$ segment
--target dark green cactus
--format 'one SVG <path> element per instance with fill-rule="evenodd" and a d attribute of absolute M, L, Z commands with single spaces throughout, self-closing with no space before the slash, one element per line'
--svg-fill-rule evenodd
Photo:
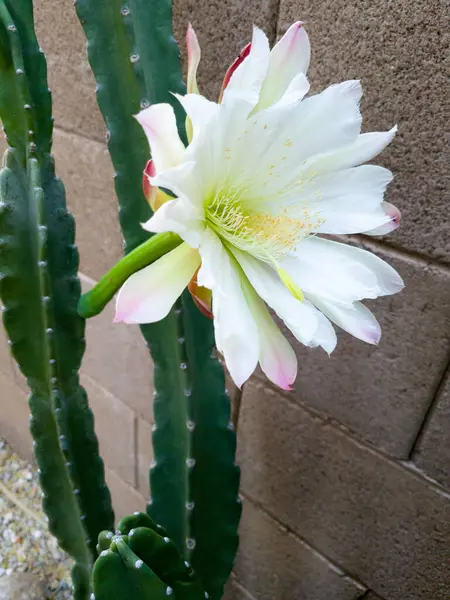
<path fill-rule="evenodd" d="M 161 600 L 169 595 L 176 600 L 202 600 L 209 597 L 202 589 L 201 583 L 190 565 L 182 558 L 165 530 L 144 513 L 137 513 L 121 520 L 115 533 L 105 531 L 100 534 L 98 547 L 99 557 L 96 562 L 93 573 L 93 585 L 95 600 L 127 600 L 134 598 L 141 600 Z"/>
<path fill-rule="evenodd" d="M 9 146 L 0 175 L 0 293 L 3 304 L 3 321 L 9 337 L 11 350 L 31 389 L 29 402 L 31 413 L 30 424 L 43 494 L 43 506 L 49 520 L 49 527 L 61 545 L 75 560 L 73 574 L 75 599 L 85 600 L 90 594 L 90 571 L 98 531 L 112 527 L 114 521 L 109 492 L 105 484 L 103 464 L 98 454 L 98 445 L 85 392 L 79 384 L 78 370 L 84 350 L 84 321 L 75 313 L 81 286 L 77 278 L 78 253 L 74 243 L 74 222 L 66 207 L 64 185 L 55 175 L 53 159 L 50 154 L 52 129 L 51 98 L 47 84 L 45 59 L 37 44 L 34 32 L 31 0 L 0 0 L 0 113 Z"/>
<path fill-rule="evenodd" d="M 212 323 L 198 312 L 189 296 L 185 294 L 168 317 L 159 323 L 141 328 L 155 363 L 155 431 L 153 436 L 155 459 L 151 472 L 151 499 L 148 512 L 166 528 L 181 554 L 198 572 L 204 587 L 212 598 L 221 598 L 224 584 L 231 570 L 238 542 L 237 530 L 241 509 L 238 497 L 239 471 L 234 462 L 236 438 L 229 424 L 229 400 L 225 392 L 223 369 L 212 356 L 213 340 Z M 120 205 L 120 219 L 128 253 L 149 237 L 139 225 L 151 216 L 141 188 L 142 173 L 149 156 L 148 143 L 133 115 L 151 103 L 170 102 L 175 108 L 181 137 L 185 139 L 184 124 L 185 116 L 170 92 L 184 92 L 177 46 L 172 37 L 172 13 L 170 0 L 76 0 L 75 6 L 88 41 L 88 55 L 97 83 L 97 99 L 106 123 L 108 144 L 115 170 L 115 183 Z"/>

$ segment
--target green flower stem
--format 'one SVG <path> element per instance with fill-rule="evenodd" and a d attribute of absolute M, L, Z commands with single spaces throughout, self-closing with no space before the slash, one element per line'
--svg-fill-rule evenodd
<path fill-rule="evenodd" d="M 123 258 L 106 274 L 102 277 L 95 287 L 81 297 L 78 306 L 78 311 L 79 315 L 85 318 L 90 318 L 100 313 L 115 294 L 130 276 L 134 273 L 149 265 L 165 254 L 172 250 L 182 243 L 181 239 L 177 234 L 171 233 L 160 233 L 147 240 Z"/>

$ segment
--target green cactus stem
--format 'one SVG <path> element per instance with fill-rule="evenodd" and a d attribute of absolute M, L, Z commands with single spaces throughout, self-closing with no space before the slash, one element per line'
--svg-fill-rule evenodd
<path fill-rule="evenodd" d="M 155 429 L 153 437 L 155 460 L 150 471 L 152 497 L 147 511 L 166 528 L 183 558 L 192 564 L 211 598 L 219 599 L 232 567 L 238 543 L 237 529 L 241 512 L 238 494 L 239 470 L 235 463 L 236 436 L 229 424 L 230 404 L 224 386 L 224 369 L 212 355 L 214 340 L 212 323 L 198 312 L 187 293 L 163 321 L 141 327 L 154 361 L 155 393 L 154 403 Z M 178 50 L 172 35 L 172 8 L 170 0 L 77 0 L 75 6 L 88 42 L 88 57 L 97 82 L 97 99 L 106 124 L 108 145 L 115 171 L 115 184 L 120 206 L 120 220 L 128 253 L 149 237 L 140 225 L 152 214 L 141 189 L 142 174 L 149 156 L 148 142 L 133 115 L 151 104 L 167 101 L 174 106 L 181 137 L 186 140 L 184 128 L 185 114 L 170 92 L 184 93 Z"/>
<path fill-rule="evenodd" d="M 0 38 L 2 59 L 0 63 L 0 113 L 9 146 L 0 175 L 0 294 L 3 305 L 3 319 L 12 352 L 31 389 L 29 403 L 31 412 L 30 425 L 43 495 L 43 506 L 49 521 L 49 527 L 61 546 L 76 560 L 73 570 L 74 596 L 75 600 L 86 600 L 90 593 L 90 571 L 98 532 L 113 525 L 114 519 L 109 492 L 105 484 L 103 463 L 98 454 L 98 444 L 85 392 L 79 384 L 78 370 L 84 350 L 84 321 L 75 313 L 81 286 L 77 278 L 78 253 L 74 243 L 74 222 L 66 207 L 64 185 L 55 175 L 53 159 L 50 154 L 52 129 L 51 98 L 47 84 L 45 59 L 35 39 L 31 0 L 0 0 Z"/>

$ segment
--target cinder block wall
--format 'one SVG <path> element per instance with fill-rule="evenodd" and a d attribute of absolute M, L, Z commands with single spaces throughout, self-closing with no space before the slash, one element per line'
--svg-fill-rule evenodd
<path fill-rule="evenodd" d="M 259 24 L 274 41 L 297 18 L 306 22 L 313 49 L 310 77 L 314 91 L 342 79 L 361 78 L 366 94 L 362 106 L 366 129 L 386 129 L 398 122 L 400 133 L 381 161 L 397 175 L 388 196 L 403 212 L 403 227 L 390 239 L 353 239 L 391 262 L 402 273 L 407 286 L 403 294 L 374 303 L 385 334 L 376 349 L 343 334 L 331 360 L 322 352 L 296 346 L 301 370 L 294 393 L 280 393 L 257 374 L 245 389 L 239 433 L 238 461 L 241 465 L 244 502 L 240 549 L 228 599 L 304 600 L 448 600 L 450 593 L 450 341 L 450 252 L 448 155 L 444 156 L 444 133 L 447 123 L 444 64 L 450 40 L 444 28 L 445 2 L 412 0 L 393 1 L 297 0 L 175 0 L 176 33 L 181 42 L 189 19 L 199 34 L 203 55 L 200 79 L 202 89 L 216 97 L 224 69 L 251 35 L 251 22 Z M 70 0 L 35 0 L 39 38 L 48 58 L 55 117 L 54 151 L 58 172 L 66 184 L 69 204 L 77 220 L 77 241 L 81 255 L 81 277 L 86 290 L 121 255 L 122 245 L 110 164 L 104 141 L 105 128 L 95 102 L 95 85 L 86 60 L 84 39 Z M 82 375 L 96 417 L 97 431 L 118 516 L 145 507 L 148 468 L 152 458 L 151 435 L 152 366 L 137 328 L 113 324 L 111 310 L 88 322 L 87 349 Z M 24 383 L 8 355 L 6 339 L 0 344 L 0 431 L 22 454 L 31 454 Z"/>

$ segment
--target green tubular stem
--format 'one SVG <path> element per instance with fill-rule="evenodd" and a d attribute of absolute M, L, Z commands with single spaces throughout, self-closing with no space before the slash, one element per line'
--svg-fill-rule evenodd
<path fill-rule="evenodd" d="M 137 247 L 123 258 L 106 274 L 101 279 L 92 289 L 81 297 L 78 306 L 78 313 L 85 318 L 90 318 L 100 313 L 119 289 L 131 275 L 152 263 L 182 243 L 181 239 L 177 234 L 171 233 L 161 233 L 155 235 Z"/>

